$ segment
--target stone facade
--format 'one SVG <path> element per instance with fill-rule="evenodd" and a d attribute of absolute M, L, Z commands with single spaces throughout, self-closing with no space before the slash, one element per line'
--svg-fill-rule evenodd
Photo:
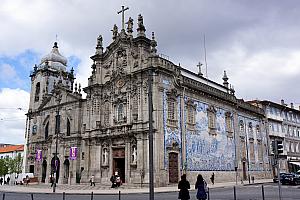
<path fill-rule="evenodd" d="M 267 153 L 267 138 L 263 110 L 247 103 L 235 97 L 233 88 L 229 88 L 226 72 L 223 77 L 224 83 L 219 84 L 203 77 L 201 73 L 197 74 L 187 70 L 158 55 L 156 49 L 157 43 L 152 32 L 152 39 L 146 38 L 142 15 L 138 16 L 137 38 L 132 35 L 132 18 L 128 22 L 127 32 L 123 29 L 119 32 L 116 24 L 113 29 L 113 41 L 104 52 L 102 44 L 102 36 L 98 36 L 95 55 L 90 58 L 93 60 L 92 73 L 88 80 L 88 86 L 82 89 L 86 94 L 86 98 L 82 97 L 80 85 L 74 84 L 73 70 L 66 72 L 67 64 L 66 60 L 59 54 L 57 44 L 54 45 L 52 52 L 44 58 L 31 75 L 32 86 L 29 113 L 27 113 L 26 172 L 32 170 L 41 182 L 47 182 L 50 175 L 57 166 L 56 176 L 59 183 L 66 183 L 73 184 L 81 182 L 88 182 L 90 177 L 94 174 L 96 182 L 103 184 L 110 184 L 109 180 L 114 171 L 119 171 L 124 183 L 131 184 L 149 184 L 149 149 L 148 135 L 149 131 L 148 108 L 148 78 L 152 76 L 154 143 L 154 181 L 156 186 L 164 186 L 170 183 L 177 183 L 181 174 L 186 172 L 189 179 L 193 181 L 198 173 L 202 173 L 206 179 L 214 171 L 216 175 L 216 181 L 231 181 L 243 179 L 247 179 L 251 176 L 262 178 L 270 176 L 270 165 Z M 35 156 L 37 150 L 42 150 L 42 158 L 38 160 Z M 55 161 L 56 141 L 57 141 L 58 161 Z"/>

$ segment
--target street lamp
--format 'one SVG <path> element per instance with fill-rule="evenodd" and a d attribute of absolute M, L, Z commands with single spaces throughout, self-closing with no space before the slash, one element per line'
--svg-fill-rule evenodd
<path fill-rule="evenodd" d="M 61 98 L 62 100 L 62 96 L 59 91 L 55 93 L 55 98 L 57 105 L 55 120 L 56 122 L 55 130 L 56 138 L 55 150 L 54 161 L 54 172 L 53 177 L 55 177 L 55 179 L 53 187 L 53 193 L 55 193 L 56 187 L 56 183 L 58 179 L 57 180 L 58 162 L 58 135 L 60 131 L 60 118 L 59 109 Z"/>

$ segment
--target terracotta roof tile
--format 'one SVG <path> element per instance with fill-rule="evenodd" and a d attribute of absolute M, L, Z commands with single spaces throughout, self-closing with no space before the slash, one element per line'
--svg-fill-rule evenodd
<path fill-rule="evenodd" d="M 0 148 L 0 153 L 7 153 L 17 151 L 23 151 L 24 149 L 24 145 L 10 145 L 12 146 L 8 146 Z"/>

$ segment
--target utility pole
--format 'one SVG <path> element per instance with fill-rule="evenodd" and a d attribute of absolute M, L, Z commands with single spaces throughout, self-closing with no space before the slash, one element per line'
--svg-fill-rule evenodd
<path fill-rule="evenodd" d="M 60 121 L 59 106 L 62 97 L 61 94 L 57 93 L 57 96 L 55 96 L 57 104 L 56 116 L 55 117 L 56 124 L 55 128 L 56 140 L 55 150 L 54 161 L 54 167 L 55 177 L 53 173 L 53 178 L 55 178 L 53 188 L 53 193 L 55 193 L 56 189 L 56 183 L 58 180 L 58 172 L 57 174 L 58 168 L 57 170 L 59 161 L 58 156 L 58 135 L 60 131 Z"/>
<path fill-rule="evenodd" d="M 154 163 L 153 154 L 153 109 L 152 92 L 153 74 L 153 73 L 152 69 L 149 69 L 148 74 L 148 101 L 149 127 L 149 136 L 148 134 L 149 142 L 149 200 L 154 200 L 154 176 L 153 161 Z"/>

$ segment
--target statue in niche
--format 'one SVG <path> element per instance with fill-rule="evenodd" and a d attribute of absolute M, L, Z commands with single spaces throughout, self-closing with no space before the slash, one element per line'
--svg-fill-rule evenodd
<path fill-rule="evenodd" d="M 132 151 L 132 163 L 136 163 L 137 159 L 137 150 L 135 145 L 131 147 L 133 148 Z"/>
<path fill-rule="evenodd" d="M 103 164 L 104 166 L 108 165 L 108 153 L 107 148 L 104 148 L 103 151 Z"/>

